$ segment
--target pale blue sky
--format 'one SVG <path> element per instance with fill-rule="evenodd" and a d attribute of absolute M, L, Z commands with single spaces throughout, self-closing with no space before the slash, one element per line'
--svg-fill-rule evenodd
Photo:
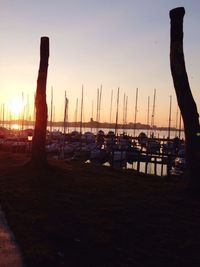
<path fill-rule="evenodd" d="M 84 87 L 84 117 L 85 121 L 90 120 L 93 100 L 94 106 L 94 119 L 95 117 L 97 88 L 103 85 L 101 117 L 101 121 L 109 121 L 110 97 L 112 89 L 114 93 L 114 105 L 116 101 L 117 88 L 120 87 L 120 109 L 122 110 L 124 92 L 128 97 L 128 123 L 134 119 L 135 90 L 139 87 L 138 111 L 138 121 L 146 124 L 147 104 L 147 97 L 151 96 L 151 109 L 154 87 L 157 91 L 155 123 L 162 126 L 168 124 L 169 96 L 173 95 L 173 122 L 175 124 L 176 102 L 169 64 L 169 39 L 170 29 L 169 10 L 178 6 L 184 6 L 186 10 L 184 22 L 184 46 L 186 65 L 192 91 L 198 106 L 200 102 L 199 86 L 200 82 L 200 53 L 199 49 L 200 39 L 200 2 L 196 0 L 175 1 L 169 0 L 81 0 L 0 0 L 0 30 L 1 34 L 0 53 L 0 73 L 1 103 L 7 103 L 12 96 L 19 95 L 23 92 L 33 98 L 36 86 L 37 74 L 39 62 L 39 48 L 41 36 L 50 36 L 50 55 L 47 92 L 49 102 L 51 85 L 54 89 L 57 120 L 63 118 L 64 100 L 64 93 L 66 89 L 69 100 L 69 119 L 74 120 L 75 105 L 77 96 L 80 102 L 82 83 Z M 113 105 L 113 121 L 115 108 Z"/>

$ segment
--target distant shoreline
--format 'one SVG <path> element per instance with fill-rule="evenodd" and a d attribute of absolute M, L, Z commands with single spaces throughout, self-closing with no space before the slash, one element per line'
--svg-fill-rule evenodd
<path fill-rule="evenodd" d="M 150 125 L 139 123 L 135 124 L 131 122 L 127 124 L 119 124 L 117 125 L 117 129 L 131 130 L 139 130 L 137 129 L 145 130 L 164 131 L 168 131 L 168 127 L 159 127 L 155 125 L 152 128 Z M 99 122 L 94 121 L 91 121 L 87 122 L 82 122 L 82 128 L 102 129 L 115 129 L 115 123 Z M 0 121 L 1 128 L 2 126 L 3 128 L 3 124 L 6 129 L 8 125 L 11 125 L 16 124 L 25 126 L 27 128 L 28 126 L 33 127 L 35 122 L 31 121 L 13 120 L 11 121 L 3 121 L 5 122 Z M 56 122 L 52 122 L 52 126 L 50 120 L 49 122 L 48 120 L 47 127 L 53 126 L 51 127 L 64 127 L 64 122 L 60 121 Z M 80 122 L 67 122 L 66 124 L 66 128 L 73 127 L 79 128 L 80 126 Z M 184 129 L 179 129 L 171 126 L 170 130 L 173 131 L 184 131 Z"/>

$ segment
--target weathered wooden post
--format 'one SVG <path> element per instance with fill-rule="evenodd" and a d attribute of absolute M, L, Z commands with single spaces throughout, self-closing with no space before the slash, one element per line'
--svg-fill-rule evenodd
<path fill-rule="evenodd" d="M 155 156 L 154 159 L 154 175 L 157 175 L 157 156 Z"/>
<path fill-rule="evenodd" d="M 46 91 L 46 87 L 48 67 L 49 51 L 49 38 L 47 37 L 43 37 L 41 38 L 40 49 L 40 62 L 37 82 L 37 86 L 35 102 L 36 112 L 36 117 L 34 133 L 32 144 L 32 163 L 37 166 L 42 166 L 46 165 L 47 162 L 45 146 L 46 144 L 46 136 L 47 118 L 47 114 Z"/>
<path fill-rule="evenodd" d="M 191 183 L 191 188 L 198 191 L 200 194 L 200 180 L 198 176 L 199 171 L 200 153 L 200 138 L 199 134 L 200 130 L 199 121 L 199 116 L 196 105 L 191 92 L 185 65 L 183 47 L 183 18 L 186 10 L 182 7 L 171 9 L 170 13 L 171 25 L 171 32 L 170 55 L 170 60 L 171 70 L 178 103 L 180 109 L 184 124 L 186 148 L 187 173 Z"/>

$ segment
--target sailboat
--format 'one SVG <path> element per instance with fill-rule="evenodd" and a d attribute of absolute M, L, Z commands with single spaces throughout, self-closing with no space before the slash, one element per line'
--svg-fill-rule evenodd
<path fill-rule="evenodd" d="M 161 146 L 160 142 L 155 139 L 154 138 L 154 126 L 155 120 L 154 122 L 155 118 L 155 107 L 156 93 L 156 89 L 154 89 L 153 106 L 151 120 L 151 133 L 150 137 L 152 138 L 148 138 L 147 146 L 146 147 L 147 153 L 159 153 L 160 151 Z"/>
<path fill-rule="evenodd" d="M 51 87 L 51 98 L 50 113 L 50 134 L 52 137 L 52 133 L 53 119 L 53 87 Z"/>
<path fill-rule="evenodd" d="M 135 109 L 134 124 L 133 138 L 134 136 L 135 138 L 136 127 L 137 113 L 138 109 L 137 105 L 138 101 L 138 88 L 136 88 L 136 96 Z"/>
<path fill-rule="evenodd" d="M 171 119 L 172 103 L 172 97 L 170 94 L 170 99 L 169 112 L 168 127 L 168 136 L 167 138 L 168 140 L 166 144 L 163 144 L 162 152 L 164 153 L 171 154 L 175 154 L 174 147 L 174 143 L 171 139 L 170 141 L 171 125 Z"/>
<path fill-rule="evenodd" d="M 115 128 L 115 136 L 117 136 L 118 132 L 118 120 L 119 106 L 119 88 L 118 86 L 117 97 L 117 106 L 116 113 Z"/>

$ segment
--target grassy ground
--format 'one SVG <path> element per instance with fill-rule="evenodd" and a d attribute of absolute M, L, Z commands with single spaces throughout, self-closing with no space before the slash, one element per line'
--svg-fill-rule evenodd
<path fill-rule="evenodd" d="M 135 266 L 200 266 L 200 201 L 188 197 L 185 193 L 186 182 L 182 179 L 174 178 L 170 180 L 158 177 L 144 176 L 139 176 L 128 170 L 122 171 L 113 170 L 107 167 L 93 166 L 88 164 L 68 163 L 51 161 L 49 167 L 45 170 L 34 169 L 27 165 L 21 165 L 25 160 L 23 156 L 12 154 L 0 153 L 0 204 L 5 212 L 10 226 L 14 233 L 19 244 L 27 267 L 51 266 L 86 267 L 105 267 L 118 266 L 122 267 Z"/>

